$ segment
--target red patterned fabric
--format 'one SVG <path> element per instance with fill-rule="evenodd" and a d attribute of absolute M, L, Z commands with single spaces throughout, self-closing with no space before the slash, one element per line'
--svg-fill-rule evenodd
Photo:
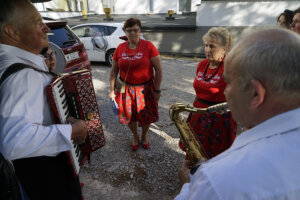
<path fill-rule="evenodd" d="M 190 113 L 187 120 L 187 124 L 190 126 L 199 142 L 200 142 L 209 158 L 211 158 L 221 153 L 230 147 L 234 140 L 236 135 L 236 127 L 237 125 L 234 121 L 230 112 L 220 115 L 215 113 L 205 114 Z M 199 108 L 206 108 L 210 105 L 204 103 L 199 101 L 201 100 L 207 101 L 213 104 L 221 103 L 225 101 L 224 91 L 226 84 L 223 79 L 222 75 L 223 71 L 223 62 L 220 63 L 219 68 L 211 69 L 208 68 L 209 61 L 206 59 L 199 63 L 197 68 L 196 75 L 193 85 L 196 92 L 196 97 L 194 101 L 193 106 Z M 184 146 L 180 140 L 179 145 L 182 150 L 184 150 Z"/>
<path fill-rule="evenodd" d="M 121 94 L 117 89 L 116 93 L 116 97 L 115 99 L 118 104 L 119 108 L 119 119 L 121 124 L 126 124 L 137 121 L 139 126 L 144 126 L 152 123 L 158 121 L 159 118 L 158 113 L 158 102 L 154 100 L 154 82 L 153 80 L 148 83 L 144 85 L 137 85 L 135 86 L 126 84 L 125 93 Z"/>
<path fill-rule="evenodd" d="M 221 153 L 230 147 L 234 140 L 236 135 L 236 124 L 232 117 L 231 112 L 222 115 L 214 113 L 204 114 L 190 113 L 187 120 L 187 124 L 191 127 L 197 139 L 201 144 L 209 158 L 211 158 Z M 193 105 L 198 108 L 206 108 L 206 105 L 198 101 L 198 99 L 196 98 Z M 180 147 L 184 150 L 184 145 L 180 142 Z"/>

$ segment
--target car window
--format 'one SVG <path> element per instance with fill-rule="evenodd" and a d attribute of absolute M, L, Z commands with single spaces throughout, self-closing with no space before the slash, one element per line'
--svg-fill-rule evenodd
<path fill-rule="evenodd" d="M 72 29 L 75 34 L 80 37 L 91 37 L 91 27 L 87 26 L 80 26 L 82 27 L 77 27 Z"/>
<path fill-rule="evenodd" d="M 98 25 L 96 26 L 92 26 L 92 33 L 93 31 L 92 35 L 96 35 L 107 36 L 111 35 L 116 29 L 116 27 L 106 26 Z"/>
<path fill-rule="evenodd" d="M 66 27 L 61 27 L 63 28 L 59 28 L 55 29 L 56 28 L 51 29 L 51 33 L 54 33 L 54 35 L 49 35 L 49 40 L 57 45 L 61 48 L 63 48 L 71 46 L 78 42 L 76 36 Z"/>
<path fill-rule="evenodd" d="M 108 35 L 105 29 L 105 26 L 92 26 L 92 35 L 94 35 L 107 36 Z"/>
<path fill-rule="evenodd" d="M 108 35 L 110 35 L 118 28 L 110 26 L 109 26 L 105 27 L 107 28 Z"/>

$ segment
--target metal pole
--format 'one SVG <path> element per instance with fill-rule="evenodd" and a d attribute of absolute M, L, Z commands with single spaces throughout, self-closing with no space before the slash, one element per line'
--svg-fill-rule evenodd
<path fill-rule="evenodd" d="M 82 0 L 83 4 L 82 13 L 83 18 L 86 19 L 87 17 L 87 0 Z"/>

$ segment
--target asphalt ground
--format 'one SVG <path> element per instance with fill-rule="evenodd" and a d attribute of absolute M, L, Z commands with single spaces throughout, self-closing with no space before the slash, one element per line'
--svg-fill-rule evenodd
<path fill-rule="evenodd" d="M 101 119 L 104 130 L 106 145 L 91 155 L 91 163 L 88 163 L 81 168 L 80 177 L 81 182 L 85 184 L 82 189 L 85 200 L 157 200 L 155 199 L 166 200 L 173 199 L 180 191 L 178 176 L 178 170 L 186 156 L 180 149 L 178 145 L 179 137 L 179 133 L 169 116 L 169 108 L 175 103 L 192 104 L 195 97 L 193 86 L 192 86 L 197 65 L 199 60 L 176 58 L 175 57 L 169 58 L 163 57 L 162 62 L 163 69 L 162 94 L 159 103 L 159 121 L 151 125 L 149 132 L 150 149 L 146 150 L 140 147 L 137 151 L 133 152 L 130 147 L 131 139 L 132 135 L 127 126 L 120 124 L 112 110 L 108 97 L 110 68 L 102 63 L 92 63 L 93 73 L 93 80 L 100 112 Z M 189 113 L 182 113 L 185 118 Z"/>

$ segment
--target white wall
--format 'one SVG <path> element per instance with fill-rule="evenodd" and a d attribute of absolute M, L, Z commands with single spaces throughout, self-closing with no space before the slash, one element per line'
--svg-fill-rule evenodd
<path fill-rule="evenodd" d="M 102 4 L 100 0 L 94 1 L 96 0 L 87 0 L 88 4 L 88 7 L 90 8 L 88 8 L 90 12 L 94 12 L 98 14 L 104 14 L 103 9 L 103 8 Z"/>
<path fill-rule="evenodd" d="M 48 17 L 54 19 L 58 19 L 72 17 L 82 17 L 82 13 L 80 12 L 59 12 L 51 11 L 43 12 L 45 11 L 40 11 L 41 16 L 44 17 Z M 87 13 L 90 14 L 94 14 L 92 13 Z"/>
<path fill-rule="evenodd" d="M 178 0 L 154 0 L 154 12 L 152 13 L 167 13 L 168 10 L 174 10 L 175 13 L 179 12 L 178 11 Z"/>
<path fill-rule="evenodd" d="M 192 12 L 196 12 L 197 10 L 197 5 L 201 4 L 201 0 L 192 0 L 191 3 L 191 10 Z"/>
<path fill-rule="evenodd" d="M 216 1 L 210 2 L 206 1 L 202 1 L 202 3 L 198 6 L 197 11 L 196 25 L 199 26 L 270 26 L 275 25 L 278 15 L 286 9 L 294 10 L 300 6 L 300 1 L 279 1 L 257 2 L 226 2 Z"/>
<path fill-rule="evenodd" d="M 148 12 L 149 6 L 149 2 L 145 0 L 115 0 L 115 5 L 114 3 L 115 11 L 114 10 L 113 14 L 147 14 Z"/>
<path fill-rule="evenodd" d="M 102 3 L 106 5 L 111 8 L 115 7 L 113 11 L 112 9 L 112 14 L 148 14 L 150 9 L 149 0 L 87 0 L 89 9 L 89 11 L 98 14 L 104 14 L 103 7 Z M 168 10 L 174 10 L 176 14 L 178 12 L 179 0 L 153 0 L 153 14 L 162 13 L 167 13 Z M 35 3 L 35 5 L 39 11 L 45 11 L 46 8 L 57 9 L 59 4 L 58 2 L 64 0 L 54 0 L 44 3 Z M 192 6 L 191 11 L 197 11 L 197 4 L 201 3 L 201 0 L 192 0 Z"/>
<path fill-rule="evenodd" d="M 42 3 L 34 3 L 34 4 L 38 11 L 44 11 L 48 8 L 52 9 L 56 9 L 58 6 L 56 5 L 58 5 L 56 1 L 58 0 L 53 0 L 48 2 Z"/>

